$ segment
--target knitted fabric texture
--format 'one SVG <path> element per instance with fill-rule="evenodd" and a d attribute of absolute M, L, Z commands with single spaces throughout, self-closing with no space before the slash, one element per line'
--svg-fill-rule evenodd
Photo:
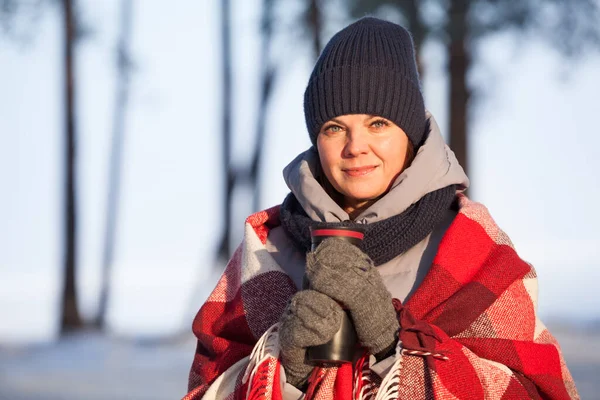
<path fill-rule="evenodd" d="M 374 223 L 359 225 L 364 228 L 365 234 L 361 248 L 372 260 L 376 266 L 384 264 L 417 244 L 433 231 L 434 227 L 439 224 L 455 199 L 456 185 L 451 185 L 444 188 L 428 193 L 402 213 Z M 294 242 L 300 250 L 307 252 L 311 249 L 310 232 L 310 226 L 317 223 L 310 219 L 294 195 L 290 192 L 281 206 L 281 224 L 287 234 Z M 358 224 L 349 220 L 338 223 L 327 224 L 332 228 L 339 226 L 350 226 Z"/>
<path fill-rule="evenodd" d="M 280 335 L 281 361 L 285 369 L 288 383 L 300 388 L 306 381 L 314 366 L 308 363 L 306 359 L 306 353 L 307 347 L 320 345 L 329 341 L 339 329 L 344 312 L 338 303 L 326 295 L 313 290 L 303 290 L 294 295 L 280 319 L 281 326 L 279 331 Z"/>
<path fill-rule="evenodd" d="M 328 296 L 344 306 L 350 313 L 360 343 L 369 350 L 370 354 L 376 355 L 385 350 L 393 347 L 399 327 L 395 319 L 395 311 L 392 305 L 392 298 L 372 260 L 356 246 L 347 241 L 334 237 L 323 240 L 315 250 L 307 254 L 305 276 L 311 288 Z"/>
<path fill-rule="evenodd" d="M 399 335 L 402 346 L 396 395 L 387 398 L 416 399 L 579 399 L 578 394 L 557 342 L 537 316 L 537 278 L 533 267 L 519 258 L 506 234 L 499 229 L 483 206 L 458 194 L 459 212 L 442 240 L 429 272 L 415 293 L 402 307 L 395 301 L 401 328 Z M 193 331 L 198 340 L 189 378 L 189 391 L 184 400 L 254 398 L 281 399 L 284 386 L 282 369 L 276 351 L 257 365 L 252 379 L 246 379 L 252 350 L 277 322 L 297 289 L 291 280 L 268 253 L 265 246 L 269 230 L 279 225 L 279 207 L 253 214 L 247 220 L 244 240 L 234 254 L 216 287 L 199 311 L 193 323 Z M 352 364 L 345 364 L 339 368 L 315 369 L 305 399 L 352 399 L 366 387 L 377 389 L 381 383 L 369 375 L 369 367 L 363 361 L 354 365 L 354 374 L 363 372 L 361 380 L 352 380 Z"/>
<path fill-rule="evenodd" d="M 306 124 L 312 144 L 316 144 L 316 138 L 323 124 L 334 117 L 349 114 L 367 114 L 380 116 L 390 120 L 403 129 L 416 150 L 420 146 L 424 135 L 426 122 L 424 102 L 420 87 L 415 58 L 415 51 L 411 36 L 407 30 L 396 24 L 367 16 L 348 26 L 333 36 L 324 49 L 316 63 L 304 94 L 304 108 Z"/>

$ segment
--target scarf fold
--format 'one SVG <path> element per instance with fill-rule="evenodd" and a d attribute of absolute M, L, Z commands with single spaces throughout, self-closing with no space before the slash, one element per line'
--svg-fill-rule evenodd
<path fill-rule="evenodd" d="M 407 208 L 404 212 L 386 219 L 368 224 L 360 224 L 365 230 L 365 235 L 361 248 L 373 261 L 376 266 L 382 265 L 408 250 L 429 235 L 442 220 L 454 201 L 456 194 L 456 185 L 451 185 L 429 193 Z M 308 216 L 293 193 L 289 193 L 280 208 L 280 218 L 283 229 L 301 251 L 306 252 L 311 250 L 310 226 L 317 223 Z M 353 221 L 349 220 L 337 223 L 330 223 L 330 227 L 360 225 Z"/>

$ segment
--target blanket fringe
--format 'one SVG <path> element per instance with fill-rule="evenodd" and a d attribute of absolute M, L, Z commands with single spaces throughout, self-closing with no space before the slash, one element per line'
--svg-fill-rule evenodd
<path fill-rule="evenodd" d="M 444 360 L 448 359 L 445 355 L 441 354 L 404 349 L 399 339 L 395 349 L 395 361 L 379 386 L 370 378 L 371 371 L 368 359 L 368 355 L 361 357 L 356 366 L 354 378 L 353 398 L 357 400 L 395 400 L 399 397 L 400 375 L 402 367 L 403 355 L 431 356 Z M 242 379 L 242 384 L 249 383 L 246 395 L 249 399 L 253 387 L 252 383 L 261 366 L 273 359 L 278 360 L 280 351 L 279 344 L 279 322 L 269 328 L 261 337 L 254 347 L 249 357 L 249 361 Z M 317 392 L 325 372 L 325 368 L 315 368 L 310 378 L 312 388 Z M 263 380 L 259 375 L 258 379 Z"/>
<path fill-rule="evenodd" d="M 242 379 L 242 384 L 246 384 L 248 382 L 253 380 L 261 364 L 271 358 L 278 359 L 280 350 L 279 347 L 279 323 L 277 323 L 272 326 L 263 334 L 254 347 L 249 357 L 249 362 Z M 252 388 L 252 385 L 248 385 L 247 397 L 248 397 Z"/>
<path fill-rule="evenodd" d="M 323 367 L 315 367 L 311 373 L 308 380 L 308 388 L 305 395 L 304 399 L 310 400 L 314 399 L 319 391 L 327 373 L 328 369 Z"/>
<path fill-rule="evenodd" d="M 370 378 L 371 371 L 370 366 L 368 361 L 369 357 L 368 353 L 365 353 L 358 361 L 355 368 L 353 391 L 353 398 L 357 400 L 362 400 L 371 399 L 377 391 L 377 388 L 375 384 Z"/>
<path fill-rule="evenodd" d="M 395 351 L 395 360 L 390 370 L 383 380 L 377 393 L 375 400 L 395 400 L 399 398 L 400 375 L 402 367 L 403 349 L 401 340 L 398 340 Z"/>

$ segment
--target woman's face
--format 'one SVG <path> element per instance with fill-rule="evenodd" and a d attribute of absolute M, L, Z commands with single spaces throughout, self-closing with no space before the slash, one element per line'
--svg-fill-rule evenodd
<path fill-rule="evenodd" d="M 324 123 L 317 137 L 317 145 L 322 168 L 328 180 L 338 192 L 342 194 L 344 203 L 342 207 L 354 210 L 377 199 L 386 192 L 403 169 L 409 143 L 408 138 L 402 129 L 392 122 L 382 117 L 363 114 L 350 114 L 337 117 Z"/>

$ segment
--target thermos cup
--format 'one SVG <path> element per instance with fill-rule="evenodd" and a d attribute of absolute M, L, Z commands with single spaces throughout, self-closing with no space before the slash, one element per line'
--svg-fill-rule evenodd
<path fill-rule="evenodd" d="M 330 341 L 324 344 L 307 348 L 307 357 L 308 361 L 315 365 L 328 364 L 338 364 L 346 362 L 352 362 L 358 347 L 358 341 L 355 329 L 349 314 L 345 310 L 339 330 Z M 311 250 L 314 251 L 324 238 L 335 237 L 346 240 L 360 248 L 364 237 L 364 230 L 360 227 L 355 226 L 351 227 L 340 227 L 338 226 L 334 228 L 327 224 L 320 224 L 315 226 L 311 226 Z"/>

